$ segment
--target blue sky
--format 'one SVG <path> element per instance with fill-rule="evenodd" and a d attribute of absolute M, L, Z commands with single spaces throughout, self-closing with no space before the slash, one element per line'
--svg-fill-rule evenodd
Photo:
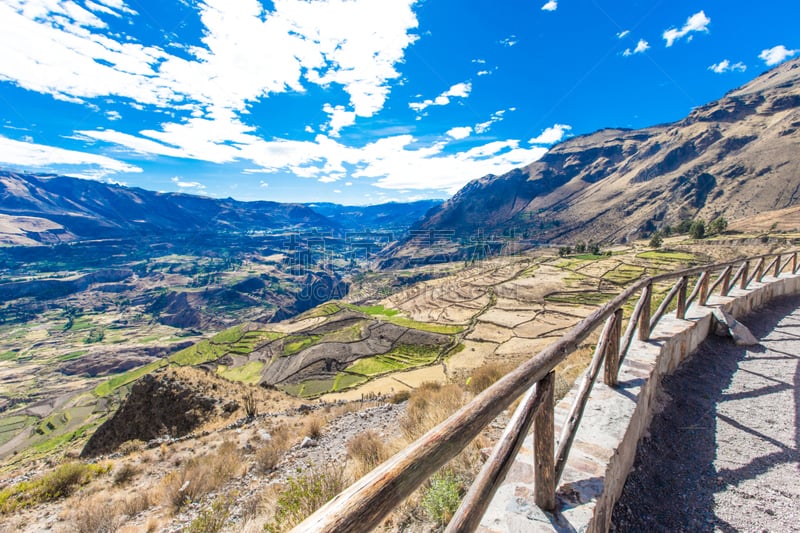
<path fill-rule="evenodd" d="M 680 119 L 694 107 L 717 98 L 777 64 L 800 53 L 800 1 L 745 2 L 736 0 L 662 1 L 592 0 L 483 1 L 471 0 L 1 0 L 0 5 L 0 167 L 35 172 L 55 172 L 162 191 L 175 191 L 241 199 L 361 204 L 448 197 L 466 183 L 489 173 L 499 174 L 539 159 L 555 141 L 607 127 L 637 128 Z"/>

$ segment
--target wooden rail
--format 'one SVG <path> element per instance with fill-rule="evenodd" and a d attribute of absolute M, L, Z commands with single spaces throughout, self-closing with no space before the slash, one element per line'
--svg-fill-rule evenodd
<path fill-rule="evenodd" d="M 481 393 L 450 417 L 342 492 L 296 527 L 294 532 L 351 532 L 369 530 L 375 527 L 434 473 L 464 449 L 493 420 L 519 397 L 525 395 L 501 438 L 447 528 L 449 532 L 474 530 L 532 426 L 534 431 L 535 503 L 545 511 L 552 511 L 555 505 L 555 491 L 564 468 L 591 390 L 600 370 L 604 365 L 604 382 L 616 387 L 619 369 L 636 333 L 640 340 L 646 341 L 677 295 L 676 316 L 683 318 L 690 304 L 705 305 L 710 295 L 719 286 L 721 295 L 727 295 L 738 280 L 743 290 L 754 280 L 761 281 L 768 270 L 776 278 L 790 265 L 792 275 L 798 271 L 798 252 L 793 252 L 783 264 L 780 255 L 771 254 L 693 268 L 646 278 L 635 282 L 610 301 L 583 319 L 566 334 Z M 604 324 L 593 357 L 559 437 L 557 451 L 554 445 L 554 368 L 584 342 L 601 324 Z M 676 280 L 675 283 L 651 317 L 654 284 Z M 640 295 L 622 335 L 623 306 L 640 290 Z M 700 276 L 688 299 L 686 293 L 690 276 Z M 759 260 L 752 276 L 748 277 L 749 265 L 752 260 Z M 713 283 L 708 285 L 714 272 L 721 272 Z M 736 265 L 739 267 L 732 279 L 731 273 Z M 765 269 L 765 260 L 774 256 Z"/>

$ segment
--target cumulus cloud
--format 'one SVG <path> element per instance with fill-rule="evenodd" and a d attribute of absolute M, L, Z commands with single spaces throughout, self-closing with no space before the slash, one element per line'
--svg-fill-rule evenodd
<path fill-rule="evenodd" d="M 571 126 L 562 124 L 555 124 L 551 127 L 549 127 L 542 131 L 540 135 L 529 140 L 529 144 L 537 145 L 544 144 L 548 145 L 553 144 L 563 139 L 567 132 L 572 129 Z"/>
<path fill-rule="evenodd" d="M 454 85 L 434 99 L 429 99 L 419 102 L 412 102 L 408 104 L 409 108 L 417 112 L 421 112 L 431 106 L 443 106 L 447 105 L 451 102 L 450 98 L 467 98 L 472 90 L 472 86 L 470 82 L 461 82 Z"/>
<path fill-rule="evenodd" d="M 708 26 L 712 20 L 705 15 L 704 11 L 700 11 L 689 17 L 684 25 L 681 29 L 672 28 L 663 32 L 663 37 L 666 41 L 666 46 L 671 47 L 675 41 L 680 39 L 688 35 L 688 40 L 691 40 L 693 32 L 708 32 Z"/>
<path fill-rule="evenodd" d="M 544 4 L 541 8 L 541 10 L 548 11 L 554 11 L 557 9 L 558 5 L 556 0 L 549 0 L 548 2 Z"/>
<path fill-rule="evenodd" d="M 341 129 L 347 126 L 353 125 L 356 121 L 356 113 L 353 111 L 349 111 L 343 106 L 336 106 L 334 107 L 329 104 L 325 104 L 322 110 L 330 116 L 329 127 L 329 134 L 334 137 L 338 137 Z"/>
<path fill-rule="evenodd" d="M 472 131 L 472 127 L 468 126 L 463 127 L 456 127 L 452 128 L 445 133 L 454 139 L 458 140 L 463 139 L 471 135 Z"/>
<path fill-rule="evenodd" d="M 403 60 L 405 49 L 418 38 L 411 32 L 419 25 L 412 9 L 415 0 L 321 0 L 311 3 L 299 0 L 276 0 L 269 11 L 257 0 L 207 0 L 196 5 L 203 30 L 199 45 L 186 48 L 184 55 L 174 55 L 157 46 L 145 46 L 126 36 L 103 31 L 108 26 L 98 15 L 134 14 L 121 0 L 86 2 L 86 9 L 73 1 L 11 0 L 0 4 L 0 48 L 9 51 L 6 61 L 0 62 L 0 78 L 21 87 L 67 101 L 84 103 L 98 97 L 121 97 L 141 105 L 181 111 L 203 117 L 219 109 L 245 114 L 248 104 L 274 93 L 304 92 L 306 83 L 339 87 L 349 96 L 348 112 L 367 118 L 382 110 L 389 92 L 388 82 L 401 76 L 394 66 Z M 330 116 L 340 124 L 344 116 L 339 111 Z"/>
<path fill-rule="evenodd" d="M 195 181 L 185 181 L 180 178 L 176 176 L 176 177 L 171 178 L 171 181 L 178 187 L 182 189 L 197 189 L 201 190 L 207 188 L 202 183 Z"/>
<path fill-rule="evenodd" d="M 800 50 L 795 49 L 791 50 L 787 49 L 784 45 L 779 45 L 772 48 L 763 50 L 758 57 L 764 61 L 767 66 L 774 66 L 797 54 Z"/>
<path fill-rule="evenodd" d="M 623 55 L 627 57 L 636 54 L 643 53 L 649 49 L 650 47 L 649 43 L 646 40 L 640 39 L 634 49 L 626 48 Z"/>
<path fill-rule="evenodd" d="M 713 64 L 707 68 L 715 73 L 720 74 L 728 72 L 745 72 L 747 68 L 745 64 L 741 62 L 731 63 L 729 59 L 725 59 L 717 63 Z"/>

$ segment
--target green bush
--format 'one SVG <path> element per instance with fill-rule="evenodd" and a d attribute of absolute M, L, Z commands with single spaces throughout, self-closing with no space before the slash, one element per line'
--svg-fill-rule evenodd
<path fill-rule="evenodd" d="M 462 487 L 460 482 L 456 475 L 450 470 L 444 470 L 432 476 L 429 487 L 424 492 L 422 500 L 422 505 L 430 519 L 434 521 L 438 525 L 443 526 L 447 524 L 450 520 L 460 504 Z"/>
<path fill-rule="evenodd" d="M 231 509 L 234 503 L 234 499 L 232 495 L 223 495 L 216 498 L 212 503 L 210 507 L 205 509 L 194 519 L 186 530 L 189 533 L 216 533 L 222 530 L 230 514 Z"/>
<path fill-rule="evenodd" d="M 17 509 L 35 505 L 42 502 L 53 501 L 68 496 L 73 493 L 76 487 L 86 484 L 99 475 L 107 473 L 110 469 L 110 464 L 87 464 L 79 462 L 70 462 L 59 466 L 54 470 L 35 479 L 18 483 L 0 491 L 0 514 L 7 514 Z"/>
<path fill-rule="evenodd" d="M 279 494 L 277 498 L 277 509 L 273 521 L 264 525 L 265 531 L 272 533 L 287 531 L 303 520 L 346 488 L 347 482 L 343 469 L 339 468 L 335 465 L 308 470 L 305 474 L 289 479 L 286 486 Z"/>

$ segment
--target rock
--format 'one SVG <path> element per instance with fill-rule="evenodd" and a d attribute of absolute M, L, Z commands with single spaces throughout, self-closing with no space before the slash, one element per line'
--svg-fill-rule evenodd
<path fill-rule="evenodd" d="M 759 344 L 758 339 L 750 332 L 748 328 L 739 322 L 722 308 L 716 308 L 713 312 L 714 317 L 719 325 L 727 329 L 737 346 L 751 346 Z M 714 331 L 719 335 L 718 330 Z"/>
<path fill-rule="evenodd" d="M 302 448 L 306 448 L 313 447 L 317 446 L 317 441 L 307 436 L 306 436 L 301 443 L 300 447 Z"/>

